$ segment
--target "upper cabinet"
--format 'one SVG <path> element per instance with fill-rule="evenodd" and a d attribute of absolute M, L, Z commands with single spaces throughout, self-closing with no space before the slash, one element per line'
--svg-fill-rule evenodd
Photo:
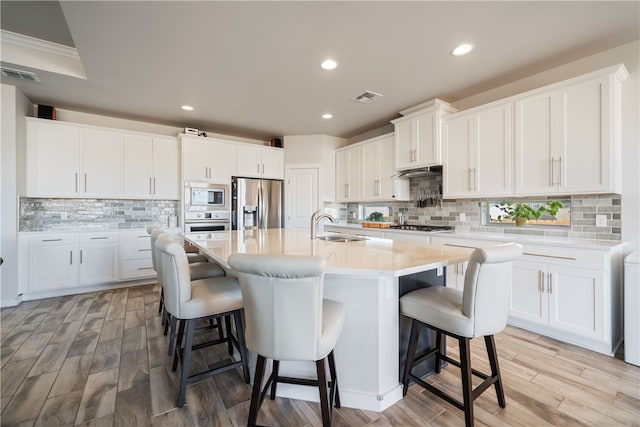
<path fill-rule="evenodd" d="M 409 200 L 409 179 L 394 178 L 395 170 L 394 155 L 395 147 L 395 140 L 393 134 L 391 134 L 369 140 L 362 145 L 362 201 L 389 200 Z"/>
<path fill-rule="evenodd" d="M 84 127 L 68 123 L 34 119 L 27 119 L 27 197 L 121 197 L 122 169 L 122 135 L 117 132 L 100 128 Z"/>
<path fill-rule="evenodd" d="M 195 181 L 219 183 L 231 183 L 231 176 L 236 173 L 235 164 L 236 152 L 234 143 L 217 139 L 183 135 L 181 139 L 182 145 L 182 159 L 183 181 Z"/>
<path fill-rule="evenodd" d="M 180 180 L 179 169 L 179 152 L 178 141 L 174 138 L 155 137 L 139 134 L 125 134 L 123 142 L 123 194 L 124 198 L 157 199 L 180 199 L 179 184 Z"/>
<path fill-rule="evenodd" d="M 629 75 L 624 66 L 619 65 L 558 84 L 524 96 L 515 102 L 515 192 L 520 195 L 572 194 L 591 193 L 620 193 L 621 177 L 619 172 L 621 159 L 620 140 L 621 83 Z"/>
<path fill-rule="evenodd" d="M 436 99 L 410 109 L 400 112 L 405 116 L 392 121 L 395 129 L 395 170 L 403 170 L 442 164 L 441 135 L 441 118 L 456 111 L 449 104 Z"/>
<path fill-rule="evenodd" d="M 511 195 L 512 191 L 512 161 L 513 145 L 512 118 L 513 102 L 495 104 L 452 115 L 443 120 L 443 197 L 448 198 L 497 196 Z"/>
<path fill-rule="evenodd" d="M 351 147 L 347 147 L 336 150 L 336 202 L 343 202 L 359 201 L 361 198 L 361 189 L 362 179 L 361 175 L 362 149 L 360 145 Z"/>
<path fill-rule="evenodd" d="M 244 177 L 255 177 L 275 179 L 284 179 L 284 154 L 283 149 L 251 144 L 238 143 L 236 146 L 237 152 L 237 175 Z"/>

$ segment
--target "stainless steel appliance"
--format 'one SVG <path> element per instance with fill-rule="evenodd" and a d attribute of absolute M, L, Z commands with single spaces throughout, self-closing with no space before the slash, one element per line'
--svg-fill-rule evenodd
<path fill-rule="evenodd" d="M 418 225 L 402 224 L 400 225 L 392 225 L 388 227 L 391 229 L 396 229 L 416 231 L 427 232 L 433 233 L 436 232 L 443 232 L 452 231 L 454 227 L 448 226 L 426 225 Z"/>
<path fill-rule="evenodd" d="M 230 186 L 227 184 L 215 184 L 200 182 L 186 182 L 184 190 L 184 228 L 185 232 L 205 232 L 229 230 L 231 228 L 230 197 Z"/>
<path fill-rule="evenodd" d="M 239 230 L 250 228 L 284 228 L 283 180 L 279 180 L 244 178 L 233 177 L 232 182 L 232 206 L 231 210 L 232 216 L 232 229 Z"/>

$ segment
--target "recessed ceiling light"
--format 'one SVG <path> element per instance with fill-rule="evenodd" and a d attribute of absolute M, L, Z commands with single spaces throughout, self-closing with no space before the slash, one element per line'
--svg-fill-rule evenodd
<path fill-rule="evenodd" d="M 467 54 L 473 50 L 474 49 L 474 45 L 469 43 L 463 43 L 456 47 L 451 53 L 455 56 L 461 56 Z"/>
<path fill-rule="evenodd" d="M 321 68 L 325 70 L 332 70 L 336 68 L 338 63 L 331 59 L 327 59 L 321 63 Z"/>
<path fill-rule="evenodd" d="M 186 111 L 192 111 L 195 109 L 191 106 L 187 105 L 183 105 L 182 107 L 181 105 L 181 109 L 185 110 Z"/>
<path fill-rule="evenodd" d="M 333 115 L 329 113 L 326 113 L 322 115 L 322 118 L 325 119 L 330 119 L 334 116 Z"/>

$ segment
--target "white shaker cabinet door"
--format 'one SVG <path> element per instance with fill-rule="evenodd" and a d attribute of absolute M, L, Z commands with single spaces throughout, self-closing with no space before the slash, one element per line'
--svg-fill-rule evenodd
<path fill-rule="evenodd" d="M 261 153 L 262 157 L 262 175 L 264 178 L 275 179 L 284 179 L 284 152 L 282 149 L 270 148 L 263 148 Z"/>
<path fill-rule="evenodd" d="M 611 307 L 612 302 L 609 296 L 604 291 L 604 272 L 581 268 L 560 266 L 550 266 L 547 279 L 547 290 L 549 297 L 549 326 L 577 335 L 596 340 L 603 340 L 605 327 L 604 321 L 611 316 L 605 316 L 605 307 Z"/>
<path fill-rule="evenodd" d="M 210 151 L 210 168 L 209 181 L 217 183 L 223 183 L 230 184 L 232 175 L 235 175 L 236 151 L 235 147 L 232 143 L 216 140 L 209 141 Z"/>
<path fill-rule="evenodd" d="M 79 275 L 78 280 L 80 285 L 88 285 L 115 282 L 118 281 L 118 243 L 107 243 L 105 244 L 95 244 L 82 246 L 79 250 L 78 258 L 79 266 Z"/>
<path fill-rule="evenodd" d="M 123 140 L 123 188 L 124 196 L 134 198 L 147 199 L 152 197 L 152 164 L 153 146 L 151 137 L 141 135 L 125 134 Z"/>
<path fill-rule="evenodd" d="M 207 181 L 209 178 L 209 145 L 207 141 L 201 140 L 189 140 L 183 139 L 182 144 L 182 172 L 184 181 Z"/>
<path fill-rule="evenodd" d="M 261 177 L 263 172 L 261 149 L 261 146 L 252 146 L 247 144 L 237 145 L 237 172 L 238 176 L 247 177 Z"/>
<path fill-rule="evenodd" d="M 473 176 L 471 152 L 473 133 L 472 135 L 473 115 L 462 115 L 447 119 L 444 123 L 443 130 L 444 159 L 443 176 L 443 192 L 445 198 L 465 196 L 472 194 L 473 190 L 472 178 Z"/>
<path fill-rule="evenodd" d="M 180 160 L 179 145 L 176 139 L 166 138 L 153 138 L 152 169 L 152 194 L 154 199 L 172 200 L 176 200 L 180 198 Z"/>
<path fill-rule="evenodd" d="M 78 272 L 77 265 L 77 253 L 75 245 L 68 245 L 36 246 L 32 245 L 29 249 L 28 280 L 28 287 L 30 292 L 59 289 L 73 287 L 77 286 L 77 276 Z"/>
<path fill-rule="evenodd" d="M 76 197 L 79 193 L 80 154 L 80 129 L 76 126 L 54 123 L 44 123 L 40 121 L 28 121 L 27 130 L 27 195 L 34 197 Z"/>
<path fill-rule="evenodd" d="M 82 129 L 82 162 L 83 170 L 80 179 L 81 194 L 85 196 L 106 198 L 111 197 L 116 198 L 122 195 L 121 179 L 122 173 L 122 133 L 95 129 Z"/>
<path fill-rule="evenodd" d="M 545 283 L 546 265 L 532 262 L 522 261 L 516 261 L 513 265 L 513 274 L 511 284 L 509 314 L 510 318 L 516 318 L 543 325 L 547 325 L 548 321 L 548 297 L 545 291 Z"/>

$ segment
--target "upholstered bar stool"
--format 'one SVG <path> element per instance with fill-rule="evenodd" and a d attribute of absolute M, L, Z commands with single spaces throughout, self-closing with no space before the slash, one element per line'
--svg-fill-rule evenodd
<path fill-rule="evenodd" d="M 188 261 L 183 247 L 166 234 L 158 238 L 155 244 L 158 252 L 165 290 L 165 307 L 169 314 L 180 321 L 173 360 L 173 372 L 181 363 L 181 373 L 177 405 L 181 408 L 185 402 L 186 386 L 191 383 L 199 382 L 209 376 L 237 368 L 242 368 L 245 383 L 249 383 L 249 373 L 242 321 L 243 300 L 237 278 L 226 276 L 213 277 L 191 281 Z M 231 356 L 235 347 L 240 355 L 240 361 L 231 360 L 224 364 L 215 363 L 215 368 L 189 375 L 190 362 L 193 351 L 209 345 L 225 344 L 229 346 Z M 230 318 L 234 319 L 236 333 L 234 337 L 229 323 L 227 329 L 227 334 L 205 343 L 194 344 L 194 335 L 197 320 Z"/>
<path fill-rule="evenodd" d="M 193 252 L 187 252 L 187 256 L 189 263 L 207 262 L 209 261 L 207 257 L 199 253 Z M 148 234 L 150 235 L 153 230 L 161 227 L 159 227 L 155 225 L 148 225 L 146 229 Z"/>
<path fill-rule="evenodd" d="M 330 426 L 332 406 L 340 407 L 335 363 L 333 349 L 341 333 L 345 317 L 345 306 L 341 303 L 323 298 L 324 259 L 320 257 L 279 255 L 259 255 L 237 254 L 229 257 L 228 263 L 238 276 L 244 302 L 247 349 L 258 353 L 248 421 L 248 426 L 255 426 L 259 409 L 270 386 L 270 399 L 275 399 L 277 383 L 283 383 L 318 386 L 323 426 Z M 316 364 L 317 380 L 302 379 L 279 376 L 279 361 L 310 361 Z M 274 360 L 272 373 L 262 389 L 266 358 Z M 328 388 L 325 369 L 325 358 L 329 363 L 330 383 Z"/>
<path fill-rule="evenodd" d="M 173 345 L 175 341 L 176 327 L 177 320 L 173 318 L 165 311 L 163 313 L 164 303 L 164 283 L 161 269 L 158 267 L 159 263 L 159 258 L 156 247 L 156 241 L 163 235 L 170 236 L 157 226 L 155 229 L 152 229 L 150 234 L 152 253 L 152 264 L 157 273 L 160 286 L 160 294 L 159 312 L 162 316 L 162 320 L 164 327 L 164 336 L 170 331 L 170 336 L 168 348 L 168 355 L 173 354 Z M 189 263 L 189 268 L 191 280 L 197 280 L 212 277 L 220 277 L 225 275 L 225 271 L 217 263 L 201 262 Z M 218 324 L 217 326 L 219 330 L 222 326 Z"/>
<path fill-rule="evenodd" d="M 499 368 L 494 336 L 505 328 L 508 311 L 509 286 L 511 279 L 512 261 L 523 253 L 521 244 L 510 243 L 482 249 L 475 249 L 471 254 L 466 272 L 463 291 L 444 287 L 434 287 L 424 288 L 410 292 L 400 299 L 400 313 L 412 320 L 409 342 L 403 377 L 404 394 L 407 394 L 410 379 L 455 406 L 464 411 L 466 426 L 474 426 L 473 401 L 490 386 L 494 384 L 499 405 L 504 408 L 506 405 Z M 463 403 L 424 381 L 411 373 L 412 367 L 433 355 L 435 356 L 435 372 L 439 374 L 443 360 L 461 368 Z M 470 340 L 475 337 L 484 337 L 492 374 L 488 375 L 471 368 Z M 421 325 L 436 331 L 435 347 L 419 355 L 415 354 Z M 443 334 L 458 340 L 460 352 L 459 362 L 445 355 Z M 474 389 L 472 387 L 472 374 L 485 380 Z"/>

